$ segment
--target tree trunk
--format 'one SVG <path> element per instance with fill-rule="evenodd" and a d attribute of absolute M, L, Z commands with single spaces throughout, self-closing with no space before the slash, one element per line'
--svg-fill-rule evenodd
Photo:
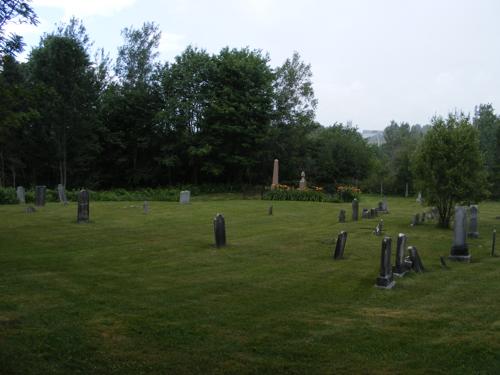
<path fill-rule="evenodd" d="M 3 151 L 1 152 L 0 153 L 0 187 L 4 187 L 5 179 L 5 167 Z"/>

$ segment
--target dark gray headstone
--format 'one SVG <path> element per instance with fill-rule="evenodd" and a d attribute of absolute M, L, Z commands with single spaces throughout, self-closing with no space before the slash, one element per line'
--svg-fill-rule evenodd
<path fill-rule="evenodd" d="M 16 192 L 17 198 L 20 204 L 24 204 L 26 203 L 25 196 L 25 190 L 23 186 L 18 186 L 16 190 Z"/>
<path fill-rule="evenodd" d="M 417 215 L 414 215 L 412 219 L 411 225 L 412 227 L 418 225 L 418 219 Z"/>
<path fill-rule="evenodd" d="M 333 256 L 334 259 L 339 259 L 343 258 L 347 237 L 347 232 L 343 231 L 341 231 L 338 236 Z"/>
<path fill-rule="evenodd" d="M 273 205 L 269 206 L 268 211 L 268 215 L 273 215 L 273 206 L 271 206 Z"/>
<path fill-rule="evenodd" d="M 411 260 L 412 268 L 415 272 L 419 273 L 424 272 L 424 267 L 418 252 L 417 248 L 414 246 L 409 246 L 408 249 L 410 260 Z"/>
<path fill-rule="evenodd" d="M 422 224 L 425 223 L 426 216 L 425 211 L 423 214 L 422 212 L 421 218 L 421 222 Z"/>
<path fill-rule="evenodd" d="M 144 201 L 143 206 L 143 210 L 144 214 L 148 214 L 149 212 L 149 203 L 148 201 Z"/>
<path fill-rule="evenodd" d="M 390 237 L 385 237 L 382 242 L 381 254 L 380 265 L 380 270 L 379 275 L 376 280 L 376 287 L 387 289 L 390 289 L 394 287 L 395 283 L 392 272 L 391 259 L 391 243 L 392 241 Z"/>
<path fill-rule="evenodd" d="M 371 218 L 369 209 L 363 208 L 362 213 L 362 217 L 363 219 L 367 219 Z"/>
<path fill-rule="evenodd" d="M 46 186 L 36 186 L 35 189 L 35 206 L 40 207 L 44 206 L 45 205 L 46 195 Z"/>
<path fill-rule="evenodd" d="M 60 203 L 62 203 L 65 205 L 69 204 L 68 203 L 64 186 L 62 184 L 58 184 L 57 189 L 59 199 Z"/>
<path fill-rule="evenodd" d="M 225 220 L 223 216 L 223 215 L 218 213 L 214 219 L 213 221 L 214 225 L 215 246 L 218 248 L 226 246 L 226 239 Z"/>
<path fill-rule="evenodd" d="M 381 201 L 379 201 L 376 209 L 377 211 L 381 211 L 385 210 L 383 208 L 383 202 Z"/>
<path fill-rule="evenodd" d="M 370 211 L 369 217 L 372 218 L 374 218 L 378 216 L 377 210 L 373 208 L 371 208 Z"/>
<path fill-rule="evenodd" d="M 358 221 L 359 211 L 359 203 L 357 199 L 355 198 L 352 202 L 352 220 L 354 221 Z"/>
<path fill-rule="evenodd" d="M 494 229 L 492 233 L 492 241 L 491 256 L 495 256 L 495 252 L 496 248 L 495 250 L 496 242 L 496 229 Z"/>
<path fill-rule="evenodd" d="M 466 223 L 467 221 L 466 211 L 466 207 L 460 206 L 456 206 L 455 209 L 454 230 L 453 243 L 449 257 L 449 259 L 461 261 L 470 262 L 471 258 L 466 241 L 467 227 Z"/>
<path fill-rule="evenodd" d="M 476 205 L 471 205 L 469 208 L 470 217 L 469 224 L 469 228 L 468 237 L 473 238 L 479 238 L 478 223 L 478 206 Z"/>
<path fill-rule="evenodd" d="M 342 209 L 341 209 L 339 213 L 339 215 L 338 219 L 340 223 L 345 223 L 346 219 L 346 211 Z"/>
<path fill-rule="evenodd" d="M 409 192 L 409 188 L 408 183 L 406 183 L 405 190 L 405 198 L 408 198 Z"/>
<path fill-rule="evenodd" d="M 77 219 L 77 223 L 88 223 L 89 221 L 89 192 L 86 190 L 81 190 L 78 194 L 78 198 Z"/>
<path fill-rule="evenodd" d="M 406 249 L 406 243 L 407 237 L 404 233 L 399 233 L 397 242 L 396 257 L 395 265 L 394 270 L 394 274 L 398 276 L 403 276 L 407 273 L 408 269 L 407 265 L 405 261 L 406 253 L 405 255 Z"/>

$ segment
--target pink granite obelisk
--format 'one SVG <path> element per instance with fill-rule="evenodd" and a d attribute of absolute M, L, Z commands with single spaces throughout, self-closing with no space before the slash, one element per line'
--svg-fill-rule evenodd
<path fill-rule="evenodd" d="M 274 162 L 273 173 L 271 189 L 275 189 L 279 183 L 279 163 L 278 159 L 275 159 Z"/>

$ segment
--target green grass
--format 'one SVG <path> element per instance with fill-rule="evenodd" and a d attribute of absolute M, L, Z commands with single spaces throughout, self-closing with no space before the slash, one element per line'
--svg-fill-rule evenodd
<path fill-rule="evenodd" d="M 341 207 L 350 211 L 350 204 L 245 200 L 195 201 L 189 205 L 151 201 L 149 215 L 142 214 L 142 204 L 125 202 L 91 203 L 91 224 L 76 224 L 76 205 L 50 204 L 33 214 L 25 214 L 22 206 L 0 206 L 0 373 L 5 374 L 189 374 L 193 373 L 272 374 L 283 373 L 306 374 L 500 374 L 500 258 L 490 258 L 491 231 L 499 221 L 500 203 L 480 204 L 480 239 L 469 241 L 473 260 L 471 264 L 449 263 L 448 271 L 439 267 L 439 255 L 448 255 L 453 233 L 430 224 L 410 228 L 412 214 L 425 211 L 412 199 L 388 198 L 390 214 L 383 216 L 386 232 L 395 241 L 398 232 L 408 233 L 408 245 L 416 245 L 428 272 L 398 279 L 394 290 L 379 290 L 373 286 L 378 273 L 381 238 L 372 235 L 377 219 L 339 224 L 336 218 Z M 228 247 L 217 251 L 213 246 L 212 218 L 220 211 L 226 218 Z M 349 232 L 344 261 L 331 260 L 336 235 L 343 229 Z M 377 198 L 363 196 L 359 207 L 375 207 Z M 267 216 L 268 205 L 273 204 L 274 216 Z"/>

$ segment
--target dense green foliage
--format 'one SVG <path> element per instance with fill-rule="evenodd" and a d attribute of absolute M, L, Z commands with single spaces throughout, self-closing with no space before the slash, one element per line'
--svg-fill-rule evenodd
<path fill-rule="evenodd" d="M 440 218 L 439 224 L 444 227 L 448 227 L 454 210 L 455 204 L 463 202 L 477 202 L 485 197 L 487 193 L 485 175 L 479 141 L 479 132 L 473 127 L 468 118 L 462 115 L 450 115 L 446 120 L 437 116 L 433 121 L 433 126 L 427 133 L 419 147 L 415 163 L 415 171 L 429 204 L 437 206 Z"/>
<path fill-rule="evenodd" d="M 423 274 L 411 273 L 397 280 L 394 290 L 379 290 L 373 286 L 378 273 L 381 238 L 371 234 L 379 218 L 359 221 L 338 224 L 339 209 L 350 211 L 350 204 L 273 201 L 273 216 L 266 214 L 270 201 L 199 201 L 196 196 L 190 205 L 152 201 L 149 215 L 144 215 L 140 204 L 120 202 L 91 202 L 91 224 L 76 224 L 76 205 L 50 204 L 29 216 L 18 206 L 0 206 L 0 253 L 1 277 L 0 322 L 0 372 L 7 374 L 291 374 L 498 374 L 500 359 L 499 282 L 500 257 L 490 257 L 490 237 L 500 205 L 492 201 L 481 206 L 481 238 L 469 241 L 473 264 L 448 263 L 448 269 L 440 268 L 439 255 L 449 254 L 452 232 L 429 223 L 410 228 L 410 216 L 422 209 L 413 199 L 387 198 L 391 213 L 383 216 L 385 233 L 395 239 L 401 231 L 409 236 L 408 245 L 416 245 L 427 271 Z M 226 218 L 228 248 L 216 250 L 213 246 L 213 216 L 220 211 Z M 348 232 L 344 261 L 332 261 L 334 239 L 342 229 Z M 363 207 L 374 207 L 380 198 L 364 196 Z"/>
<path fill-rule="evenodd" d="M 264 193 L 262 197 L 265 200 L 292 201 L 303 201 L 324 202 L 328 202 L 339 201 L 331 196 L 319 191 L 309 190 L 301 190 L 291 189 L 287 190 L 279 189 L 269 190 Z"/>
<path fill-rule="evenodd" d="M 26 23 L 34 25 L 38 24 L 38 17 L 30 5 L 31 0 L 24 1 L 18 0 L 2 0 L 0 3 L 0 57 L 7 55 L 14 55 L 17 53 L 22 51 L 24 47 L 24 43 L 20 35 L 12 33 L 10 35 L 6 35 L 5 30 L 6 25 L 10 23 L 21 24 L 26 24 Z"/>

